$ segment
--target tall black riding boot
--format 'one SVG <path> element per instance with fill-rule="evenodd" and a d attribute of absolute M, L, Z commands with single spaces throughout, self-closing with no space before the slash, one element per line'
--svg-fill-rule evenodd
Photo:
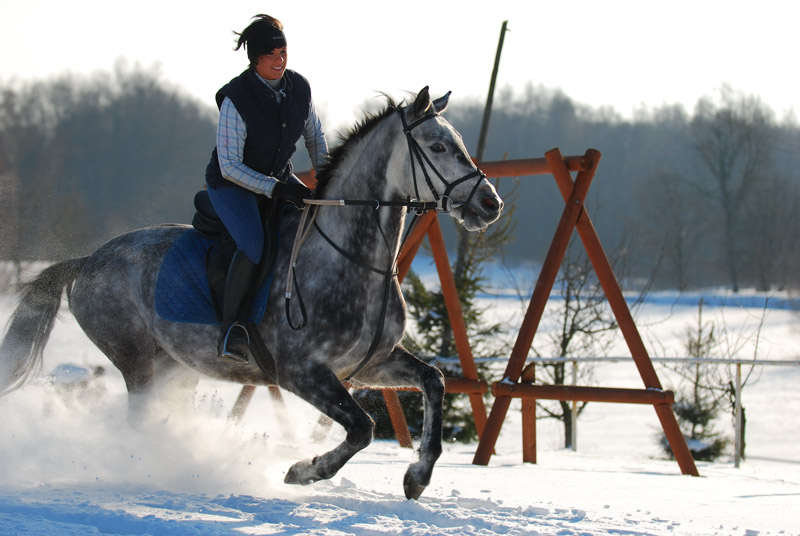
<path fill-rule="evenodd" d="M 218 346 L 218 355 L 239 362 L 247 362 L 249 349 L 249 335 L 243 323 L 248 314 L 244 306 L 249 302 L 248 298 L 255 269 L 257 265 L 251 262 L 243 251 L 236 251 L 231 262 L 226 278 L 223 302 L 223 315 Z"/>

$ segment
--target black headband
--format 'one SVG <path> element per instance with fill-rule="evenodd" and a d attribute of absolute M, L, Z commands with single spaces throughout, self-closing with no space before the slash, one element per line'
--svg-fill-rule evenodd
<path fill-rule="evenodd" d="M 286 39 L 283 31 L 270 24 L 261 28 L 247 39 L 246 45 L 248 57 L 252 63 L 256 63 L 259 56 L 270 53 L 277 48 L 281 48 L 286 46 Z"/>

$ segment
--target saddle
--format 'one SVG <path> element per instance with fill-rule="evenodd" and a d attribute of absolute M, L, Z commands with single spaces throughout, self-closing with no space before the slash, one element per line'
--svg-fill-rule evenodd
<path fill-rule="evenodd" d="M 197 192 L 194 198 L 195 213 L 192 220 L 192 226 L 205 238 L 214 243 L 206 255 L 206 269 L 212 298 L 218 319 L 221 319 L 226 275 L 236 249 L 235 242 L 219 217 L 211 201 L 206 189 Z M 265 240 L 264 251 L 253 281 L 248 303 L 243 304 L 248 311 L 254 294 L 270 276 L 277 249 L 280 212 L 277 201 L 260 195 L 259 205 Z"/>

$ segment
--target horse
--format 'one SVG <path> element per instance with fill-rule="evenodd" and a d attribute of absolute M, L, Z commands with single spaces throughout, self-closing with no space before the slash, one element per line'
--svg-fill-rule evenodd
<path fill-rule="evenodd" d="M 164 320 L 154 308 L 154 289 L 162 258 L 188 225 L 166 224 L 139 229 L 114 238 L 88 256 L 54 263 L 25 285 L 0 350 L 0 391 L 8 392 L 24 384 L 41 369 L 43 352 L 66 288 L 69 308 L 86 335 L 122 373 L 128 393 L 128 418 L 133 421 L 140 419 L 164 384 L 184 389 L 189 399 L 201 376 L 248 385 L 276 385 L 302 398 L 345 429 L 345 439 L 332 450 L 290 466 L 285 477 L 286 483 L 303 485 L 333 477 L 344 464 L 373 440 L 374 420 L 355 402 L 343 380 L 353 387 L 418 388 L 424 395 L 424 423 L 416 458 L 408 467 L 402 481 L 406 498 L 418 499 L 430 481 L 434 465 L 442 452 L 441 437 L 444 378 L 439 370 L 414 356 L 400 344 L 405 329 L 406 310 L 396 273 L 404 226 L 410 213 L 435 209 L 456 219 L 467 231 L 481 231 L 500 217 L 504 204 L 491 184 L 470 158 L 459 133 L 442 115 L 451 94 L 432 100 L 427 87 L 399 104 L 387 95 L 384 111 L 368 114 L 344 136 L 319 174 L 315 194 L 302 211 L 289 212 L 281 221 L 274 262 L 274 279 L 257 334 L 273 358 L 272 371 L 255 362 L 237 363 L 217 356 L 218 326 Z M 304 299 L 283 292 L 290 276 Z M 313 212 L 313 224 L 301 220 Z M 302 330 L 291 319 L 304 319 Z"/>

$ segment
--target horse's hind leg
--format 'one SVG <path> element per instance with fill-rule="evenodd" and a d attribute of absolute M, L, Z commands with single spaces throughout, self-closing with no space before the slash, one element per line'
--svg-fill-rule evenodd
<path fill-rule="evenodd" d="M 154 378 L 150 394 L 153 400 L 157 400 L 168 408 L 177 412 L 192 412 L 194 397 L 200 377 L 199 373 L 172 358 L 162 349 L 158 348 L 154 356 Z"/>
<path fill-rule="evenodd" d="M 116 339 L 117 344 L 113 344 L 106 340 L 97 344 L 122 374 L 128 393 L 128 420 L 131 426 L 139 427 L 160 416 L 161 408 L 159 402 L 170 408 L 185 411 L 190 407 L 193 394 L 199 380 L 199 374 L 174 360 L 153 341 L 136 345 L 122 343 L 121 339 Z"/>
<path fill-rule="evenodd" d="M 370 416 L 358 405 L 331 370 L 320 364 L 312 364 L 310 368 L 294 369 L 290 378 L 284 378 L 282 386 L 308 402 L 344 427 L 347 435 L 345 440 L 334 449 L 313 459 L 298 462 L 289 469 L 285 478 L 286 483 L 303 485 L 330 478 L 355 454 L 371 443 L 374 423 Z"/>
<path fill-rule="evenodd" d="M 128 393 L 128 421 L 133 426 L 138 426 L 146 422 L 152 405 L 153 387 L 156 375 L 155 356 L 158 349 L 154 342 L 143 338 L 138 341 L 127 340 L 123 337 L 97 337 L 91 332 L 90 338 L 122 374 Z"/>
<path fill-rule="evenodd" d="M 162 418 L 167 410 L 183 412 L 191 409 L 193 395 L 199 380 L 199 374 L 173 359 L 153 341 L 152 344 L 141 344 L 136 348 L 128 346 L 114 349 L 116 353 L 105 353 L 122 373 L 128 392 L 128 420 L 131 425 L 137 427 L 146 424 L 154 418 Z"/>
<path fill-rule="evenodd" d="M 86 311 L 81 308 L 82 301 L 77 307 L 73 306 L 73 312 L 87 335 L 122 374 L 128 393 L 128 421 L 133 426 L 139 426 L 146 423 L 151 416 L 156 396 L 154 389 L 158 378 L 164 378 L 170 367 L 169 362 L 176 363 L 165 354 L 143 324 L 130 317 L 127 322 L 116 324 L 107 323 L 108 318 L 118 316 L 93 314 L 91 310 Z M 120 329 L 119 325 L 124 325 L 126 329 Z"/>
<path fill-rule="evenodd" d="M 422 392 L 424 401 L 424 417 L 422 434 L 418 451 L 418 460 L 410 465 L 404 477 L 404 490 L 407 498 L 418 499 L 430 481 L 434 466 L 442 451 L 442 405 L 444 393 L 444 377 L 438 369 L 420 360 L 401 347 L 396 347 L 386 360 L 375 360 L 353 379 L 367 386 L 382 387 L 416 387 Z"/>

